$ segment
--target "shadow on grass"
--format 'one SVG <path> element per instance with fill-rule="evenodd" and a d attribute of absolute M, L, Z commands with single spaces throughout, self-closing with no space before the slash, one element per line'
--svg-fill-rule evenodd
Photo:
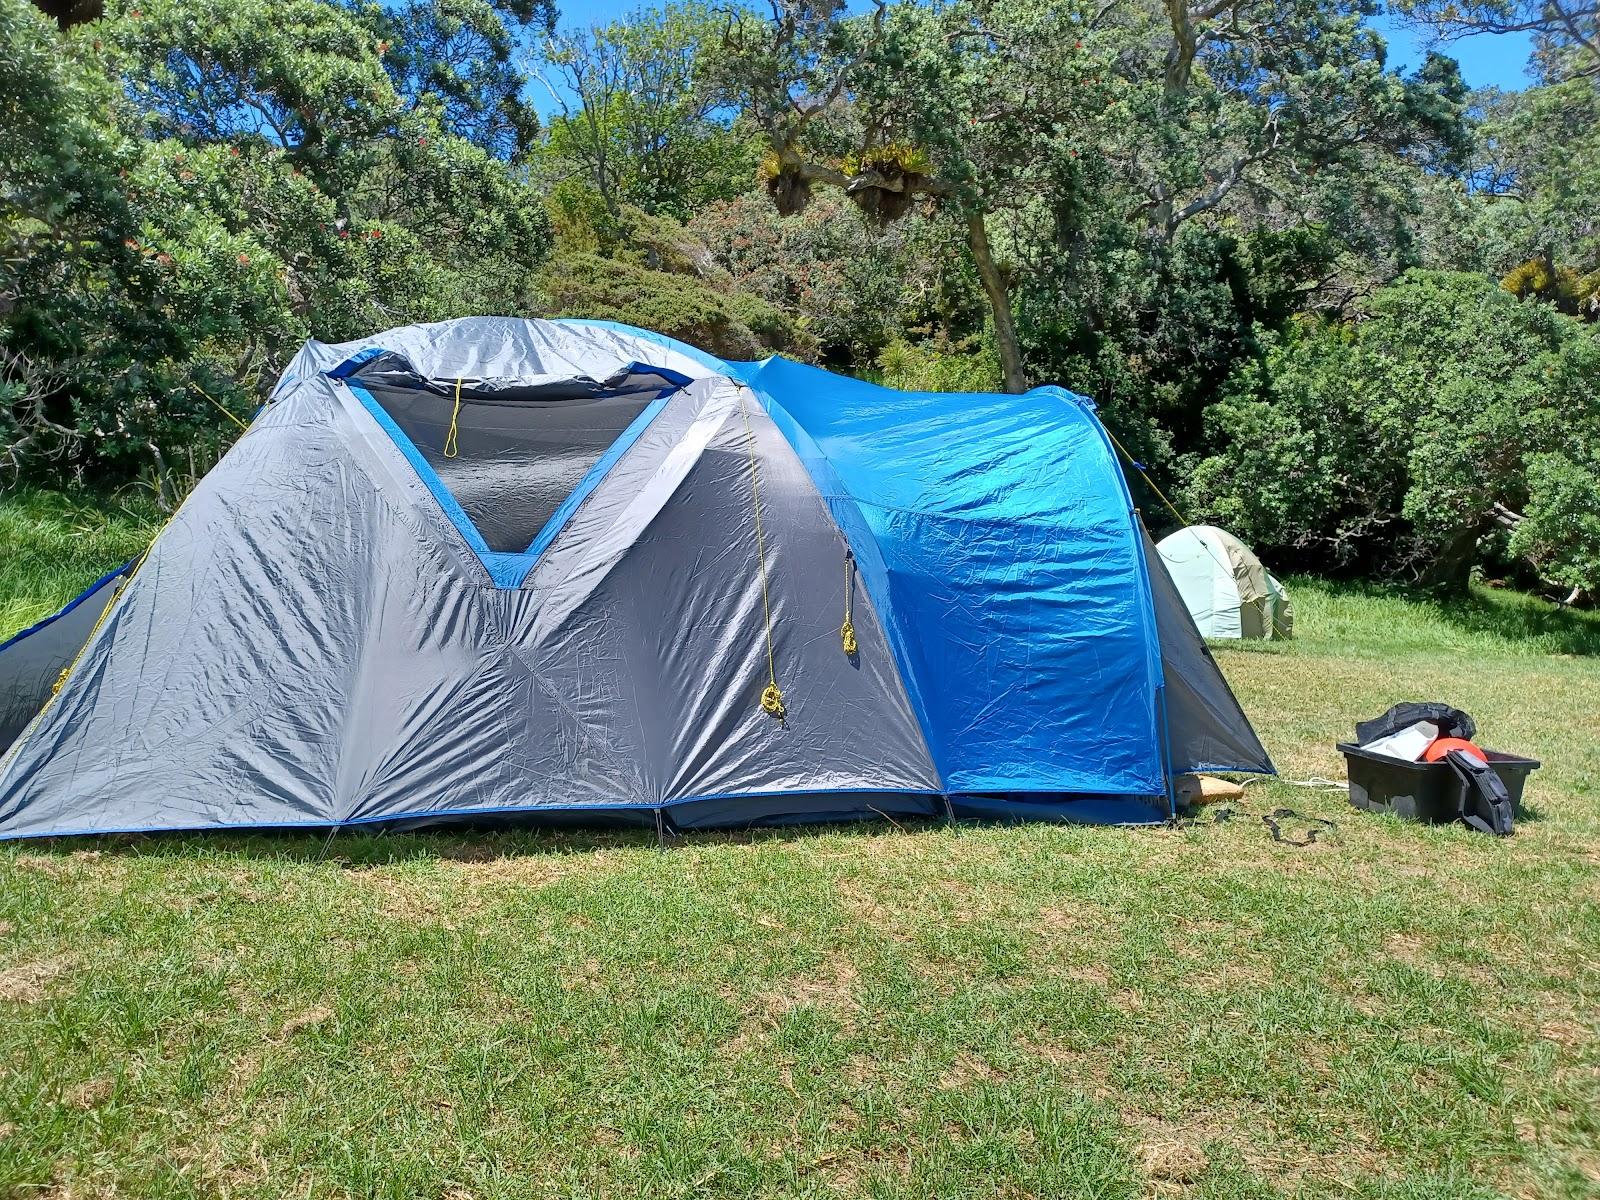
<path fill-rule="evenodd" d="M 1545 655 L 1600 656 L 1600 612 L 1569 608 L 1533 594 L 1475 584 L 1462 594 L 1433 594 L 1397 585 L 1301 576 L 1290 578 L 1289 585 L 1300 611 L 1296 639 L 1288 642 L 1224 643 L 1230 648 L 1259 653 L 1289 653 L 1297 642 L 1361 643 L 1374 650 L 1462 649 L 1462 639 L 1478 642 L 1486 649 Z"/>
<path fill-rule="evenodd" d="M 1290 655 L 1295 652 L 1296 644 L 1293 640 L 1280 640 L 1268 641 L 1242 638 L 1236 639 L 1214 638 L 1205 638 L 1206 644 L 1212 651 L 1223 650 L 1231 653 L 1261 655 Z"/>
<path fill-rule="evenodd" d="M 1600 613 L 1567 608 L 1535 596 L 1476 588 L 1467 595 L 1447 598 L 1431 602 L 1444 621 L 1468 633 L 1491 636 L 1508 641 L 1532 642 L 1546 646 L 1551 653 L 1585 656 L 1600 655 Z"/>
<path fill-rule="evenodd" d="M 892 819 L 867 818 L 829 823 L 793 823 L 737 829 L 687 830 L 668 834 L 663 847 L 651 826 L 563 827 L 510 820 L 496 824 L 441 824 L 420 829 L 386 831 L 373 825 L 312 833 L 302 829 L 244 831 L 183 831 L 42 838 L 11 843 L 16 852 L 68 857 L 85 852 L 126 857 L 222 862 L 244 860 L 258 863 L 319 864 L 355 871 L 419 862 L 480 864 L 512 859 L 587 854 L 609 851 L 673 850 L 772 843 L 799 845 L 826 837 L 926 836 L 953 828 L 943 817 L 898 815 Z M 1322 812 L 1302 812 L 1306 799 L 1295 792 L 1225 805 L 1227 816 L 1219 818 L 1215 807 L 1191 810 L 1176 823 L 1127 826 L 1099 825 L 1033 820 L 991 820 L 963 818 L 954 823 L 956 831 L 1061 823 L 1115 837 L 1207 828 L 1226 819 L 1254 826 L 1274 809 L 1290 808 L 1289 822 L 1322 821 Z M 1338 824 L 1373 820 L 1376 816 L 1339 804 L 1340 819 L 1326 832 L 1338 846 Z M 1524 800 L 1516 809 L 1517 825 L 1540 822 L 1547 814 Z M 1305 835 L 1297 825 L 1288 831 L 1291 839 Z"/>
<path fill-rule="evenodd" d="M 663 847 L 652 827 L 581 828 L 506 822 L 495 824 L 445 824 L 423 829 L 388 831 L 370 826 L 315 832 L 291 829 L 231 833 L 226 831 L 183 831 L 40 838 L 14 844 L 19 852 L 65 855 L 88 851 L 132 857 L 206 859 L 239 859 L 328 864 L 354 870 L 420 861 L 477 863 L 541 855 L 584 854 L 607 850 L 637 850 L 718 845 L 747 845 L 766 842 L 802 842 L 834 835 L 862 837 L 890 833 L 920 835 L 948 827 L 942 818 L 896 816 L 893 820 L 867 819 L 827 824 L 793 824 L 722 830 L 690 830 L 667 834 Z"/>

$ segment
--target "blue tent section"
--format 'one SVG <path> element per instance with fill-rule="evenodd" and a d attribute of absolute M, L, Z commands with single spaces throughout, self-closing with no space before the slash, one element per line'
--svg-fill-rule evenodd
<path fill-rule="evenodd" d="M 859 557 L 862 577 L 892 642 L 944 784 L 952 793 L 1059 792 L 1160 796 L 1166 791 L 1160 741 L 1150 734 L 1161 718 L 1159 650 L 1134 511 L 1108 442 L 1089 401 L 1052 387 L 1021 395 L 900 393 L 778 358 L 742 372 L 794 445 Z"/>
<path fill-rule="evenodd" d="M 902 393 L 783 359 L 731 364 L 663 336 L 604 322 L 483 318 L 408 327 L 345 345 L 306 344 L 245 436 L 195 490 L 122 586 L 0 646 L 0 698 L 11 706 L 0 748 L 0 838 L 171 829 L 401 825 L 460 819 L 629 820 L 688 828 L 942 812 L 975 817 L 1145 823 L 1171 816 L 1174 776 L 1192 770 L 1272 771 L 1271 764 L 1150 545 L 1092 401 L 1052 386 L 1019 395 Z M 781 674 L 784 701 L 776 712 L 760 699 Z M 854 643 L 839 635 L 853 604 Z"/>

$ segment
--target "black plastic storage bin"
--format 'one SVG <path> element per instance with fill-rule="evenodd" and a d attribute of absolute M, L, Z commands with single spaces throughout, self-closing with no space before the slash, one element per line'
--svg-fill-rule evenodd
<path fill-rule="evenodd" d="M 1368 751 L 1354 744 L 1340 743 L 1337 747 L 1346 757 L 1350 804 L 1373 812 L 1391 812 L 1403 818 L 1428 823 L 1451 823 L 1460 817 L 1461 782 L 1447 763 L 1408 762 Z M 1521 815 L 1521 798 L 1528 775 L 1541 764 L 1537 761 L 1486 749 L 1487 762 L 1503 784 L 1516 814 Z"/>

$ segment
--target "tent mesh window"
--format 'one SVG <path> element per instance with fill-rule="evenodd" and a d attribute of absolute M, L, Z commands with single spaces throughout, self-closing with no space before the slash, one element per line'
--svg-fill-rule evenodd
<path fill-rule="evenodd" d="M 472 522 L 492 552 L 524 553 L 555 512 L 629 425 L 657 398 L 676 389 L 671 382 L 646 373 L 587 386 L 569 381 L 560 387 L 485 389 L 463 385 L 452 456 L 445 455 L 456 405 L 454 380 L 390 382 L 363 378 L 359 384 L 404 432 Z"/>

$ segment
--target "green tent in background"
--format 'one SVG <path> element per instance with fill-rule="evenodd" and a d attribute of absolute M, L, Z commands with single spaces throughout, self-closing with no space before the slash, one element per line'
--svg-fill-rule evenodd
<path fill-rule="evenodd" d="M 1157 548 L 1199 631 L 1207 638 L 1230 639 L 1247 638 L 1268 639 L 1292 637 L 1293 610 L 1286 588 L 1268 572 L 1256 555 L 1236 537 L 1215 526 L 1199 525 L 1186 527 L 1162 539 Z"/>

